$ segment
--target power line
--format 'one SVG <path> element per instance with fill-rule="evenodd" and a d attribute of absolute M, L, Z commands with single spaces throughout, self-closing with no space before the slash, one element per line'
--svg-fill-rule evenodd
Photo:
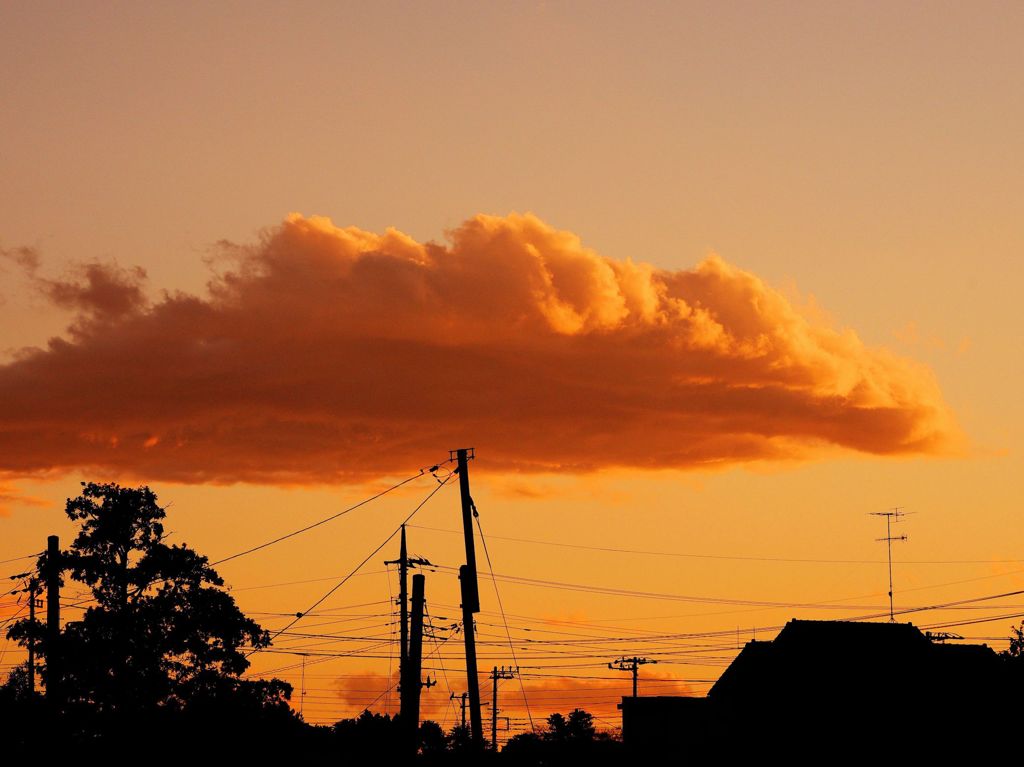
<path fill-rule="evenodd" d="M 294 618 L 287 624 L 270 637 L 271 642 L 302 619 L 305 615 L 320 605 L 349 580 L 401 530 L 401 524 L 349 573 L 304 611 L 296 613 Z M 426 503 L 441 489 L 446 485 L 453 475 L 450 475 L 443 480 L 438 480 L 438 484 L 431 491 L 415 508 L 409 515 L 402 524 L 406 523 L 413 518 Z M 262 648 L 253 648 L 246 656 L 246 658 L 257 652 Z"/>
<path fill-rule="evenodd" d="M 306 526 L 266 542 L 213 562 L 210 566 L 216 566 L 263 549 L 308 531 L 347 514 L 429 473 L 434 474 L 441 466 L 450 461 L 449 459 L 432 466 L 419 469 L 417 474 L 411 476 L 339 512 Z"/>
<path fill-rule="evenodd" d="M 483 533 L 479 515 L 475 503 L 471 500 L 473 507 L 474 514 L 489 570 L 491 575 L 496 597 L 502 617 L 513 661 L 516 665 L 518 671 L 518 662 L 512 640 L 494 573 L 492 563 L 490 558 L 486 540 Z M 530 723 L 531 730 L 536 732 L 528 700 L 521 676 L 517 676 Z M 468 630 L 474 630 L 471 626 Z"/>
<path fill-rule="evenodd" d="M 236 587 L 231 587 L 230 591 L 241 591 L 265 589 L 319 582 L 335 580 L 339 577 L 337 574 L 330 576 L 267 584 L 261 584 L 252 586 Z M 375 571 L 369 571 L 359 574 L 365 576 L 379 574 L 387 571 L 383 570 L 377 570 Z"/>
<path fill-rule="evenodd" d="M 999 621 L 1024 617 L 1024 613 L 1020 612 L 979 619 L 944 623 L 931 624 L 920 627 L 925 629 L 942 628 L 947 628 Z M 1006 639 L 1004 636 L 998 639 Z"/>
<path fill-rule="evenodd" d="M 33 554 L 24 555 L 11 558 L 3 560 L 0 560 L 0 564 L 5 564 L 17 561 L 34 558 L 41 556 L 44 552 L 41 551 Z"/>
<path fill-rule="evenodd" d="M 661 592 L 649 592 L 627 589 L 541 579 L 495 573 L 494 577 L 508 583 L 545 588 L 629 597 L 708 604 L 736 605 L 763 608 L 809 608 L 842 610 L 857 609 L 873 609 L 873 605 L 840 605 L 823 602 L 786 602 L 665 593 Z M 450 566 L 435 565 L 438 569 L 452 571 L 456 569 Z"/>
<path fill-rule="evenodd" d="M 723 555 L 636 549 L 617 547 L 597 546 L 517 537 L 490 535 L 491 539 L 530 544 L 602 552 L 668 557 L 738 561 L 758 561 L 788 563 L 821 564 L 860 564 L 871 565 L 884 564 L 887 560 L 865 559 L 796 558 L 761 556 Z M 961 559 L 939 560 L 902 560 L 900 564 L 931 565 L 960 564 L 1003 564 L 1024 563 L 1024 559 Z M 417 529 L 435 532 L 462 535 L 461 531 L 422 525 L 410 525 Z"/>
<path fill-rule="evenodd" d="M 454 695 L 443 661 L 443 656 L 441 652 L 441 642 L 439 642 L 435 633 L 436 628 L 434 625 L 426 605 L 424 602 L 424 613 L 430 630 L 427 636 L 431 639 L 434 644 L 434 650 L 423 661 L 429 660 L 433 656 L 437 657 L 446 689 L 449 691 L 450 695 Z M 442 729 L 452 708 L 452 699 L 450 696 L 448 706 L 445 710 L 444 718 L 441 723 Z"/>

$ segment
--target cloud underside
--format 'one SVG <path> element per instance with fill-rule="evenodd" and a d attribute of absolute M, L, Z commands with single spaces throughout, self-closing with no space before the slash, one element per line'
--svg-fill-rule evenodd
<path fill-rule="evenodd" d="M 420 243 L 393 229 L 380 235 L 294 214 L 250 245 L 220 244 L 219 273 L 204 296 L 170 294 L 153 303 L 145 300 L 143 272 L 89 263 L 65 283 L 36 277 L 37 261 L 20 251 L 17 258 L 53 303 L 76 312 L 67 334 L 0 367 L 0 472 L 10 477 L 79 470 L 99 475 L 185 482 L 282 484 L 359 481 L 406 472 L 446 457 L 449 448 L 476 446 L 481 470 L 586 472 L 610 467 L 697 468 L 766 460 L 810 459 L 840 449 L 887 456 L 946 452 L 957 439 L 957 430 L 930 370 L 805 314 L 755 276 L 712 256 L 691 270 L 664 271 L 636 262 L 605 258 L 532 216 L 477 216 L 449 233 L 446 243 Z"/>

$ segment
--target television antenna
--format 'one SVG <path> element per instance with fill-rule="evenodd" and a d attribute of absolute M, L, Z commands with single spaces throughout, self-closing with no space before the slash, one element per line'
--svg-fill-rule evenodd
<path fill-rule="evenodd" d="M 886 536 L 875 540 L 880 542 L 883 541 L 887 543 L 888 559 L 889 589 L 888 593 L 890 604 L 890 622 L 895 622 L 894 615 L 893 586 L 892 553 L 892 545 L 893 541 L 907 541 L 907 535 L 893 536 L 891 528 L 893 523 L 898 523 L 907 513 L 899 507 L 894 507 L 893 509 L 881 512 L 871 512 L 870 515 L 884 517 L 886 521 Z"/>

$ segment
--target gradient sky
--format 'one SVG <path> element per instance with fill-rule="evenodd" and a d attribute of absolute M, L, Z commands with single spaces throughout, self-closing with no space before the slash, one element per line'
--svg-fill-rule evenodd
<path fill-rule="evenodd" d="M 897 604 L 925 605 L 1024 588 L 1018 506 L 1024 419 L 1019 305 L 1023 253 L 1024 9 L 1013 3 L 650 3 L 644 4 L 0 3 L 0 328 L 1 560 L 38 550 L 49 532 L 72 536 L 61 507 L 83 479 L 149 482 L 169 508 L 174 536 L 216 559 L 327 515 L 471 441 L 479 452 L 471 473 L 496 572 L 550 581 L 727 600 L 716 605 L 499 583 L 512 626 L 599 636 L 581 676 L 609 676 L 603 661 L 660 645 L 607 642 L 637 632 L 739 631 L 730 644 L 792 617 L 859 616 L 886 605 L 883 527 L 869 512 L 905 506 L 907 542 L 896 545 Z M 432 488 L 430 478 L 309 535 L 222 566 L 242 606 L 255 614 L 305 610 L 333 581 L 257 586 L 340 576 L 356 566 Z M 346 658 L 309 666 L 304 714 L 314 722 L 355 714 L 385 687 L 388 659 Z M 566 678 L 541 669 L 526 682 L 535 716 L 580 703 L 614 724 L 614 701 L 629 681 Z M 456 491 L 445 487 L 422 511 L 410 533 L 413 551 L 451 568 L 460 560 Z M 363 616 L 364 634 L 390 631 L 383 554 L 323 605 Z M 769 335 L 778 356 L 758 357 L 739 345 L 700 343 L 693 314 L 675 313 L 668 331 L 641 311 L 645 294 L 706 308 L 735 341 Z M 731 654 L 723 640 L 701 665 L 683 664 L 680 643 L 649 674 L 702 693 Z M 156 459 L 143 442 L 216 422 L 242 427 L 218 429 L 186 460 Z M 882 382 L 892 418 L 864 426 L 848 381 Z M 447 569 L 427 578 L 432 614 L 454 618 L 458 582 Z M 1019 613 L 1019 597 L 981 608 L 924 613 L 920 625 Z M 227 370 L 182 351 L 223 338 L 269 357 L 228 355 Z M 117 461 L 67 447 L 62 432 L 124 439 Z M 450 725 L 449 689 L 461 693 L 455 648 L 446 648 L 449 680 L 423 696 Z M 449 396 L 445 374 L 461 382 L 476 374 L 467 418 Z M 376 418 L 337 381 L 339 369 L 376 396 Z M 952 629 L 970 637 L 1006 637 L 1010 618 Z M 504 636 L 492 591 L 485 587 L 481 632 Z M 508 538 L 703 556 L 689 557 L 560 548 Z M 715 395 L 741 384 L 759 392 L 740 407 Z M 259 414 L 313 429 L 269 433 Z M 550 429 L 541 412 L 554 401 L 571 416 Z M 674 388 L 681 380 L 705 387 L 697 407 Z M 427 258 L 436 268 L 422 285 L 404 277 Z M 259 670 L 293 664 L 295 655 L 258 658 Z M 554 275 L 549 292 L 537 291 L 538 262 Z M 422 353 L 441 341 L 458 366 Z M 205 372 L 226 382 L 219 392 L 194 384 Z M 785 442 L 737 439 L 770 428 Z M 481 666 L 512 662 L 496 645 Z M 72 345 L 36 353 L 57 335 Z M 290 637 L 278 644 L 308 648 L 314 640 Z M 848 603 L 848 610 L 788 606 Z M 338 436 L 359 421 L 360 439 Z M 183 330 L 186 308 L 200 314 Z"/>

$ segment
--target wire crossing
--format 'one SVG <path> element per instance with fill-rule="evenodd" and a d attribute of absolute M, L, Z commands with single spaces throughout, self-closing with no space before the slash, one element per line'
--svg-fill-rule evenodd
<path fill-rule="evenodd" d="M 213 562 L 210 566 L 216 566 L 261 550 L 316 528 L 358 509 L 367 504 L 384 496 L 429 473 L 433 475 L 444 465 L 450 462 L 450 458 L 437 464 L 420 469 L 417 474 L 411 476 L 343 510 L 311 524 L 278 537 L 274 539 Z M 437 480 L 442 484 L 442 480 Z"/>
<path fill-rule="evenodd" d="M 296 613 L 294 618 L 270 637 L 268 645 L 286 631 L 290 629 L 309 613 L 325 601 L 348 581 L 401 531 L 403 525 L 413 518 L 434 495 L 447 485 L 453 475 L 450 475 L 443 480 L 439 480 L 437 485 L 415 508 L 402 523 L 393 531 L 349 573 L 305 610 Z M 250 657 L 262 648 L 254 648 L 245 657 Z"/>

